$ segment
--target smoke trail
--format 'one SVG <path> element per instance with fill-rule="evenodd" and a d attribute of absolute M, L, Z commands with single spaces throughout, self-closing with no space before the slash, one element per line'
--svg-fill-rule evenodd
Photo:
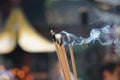
<path fill-rule="evenodd" d="M 63 35 L 64 39 L 64 43 L 65 45 L 69 44 L 74 45 L 82 45 L 82 42 L 84 38 L 80 36 L 81 37 L 78 37 L 73 34 L 69 33 L 65 31 L 63 31 L 59 32 Z"/>
<path fill-rule="evenodd" d="M 111 45 L 115 48 L 115 52 L 118 53 L 120 53 L 120 46 L 119 48 L 120 43 L 117 37 L 116 36 L 115 30 L 110 26 L 109 25 L 105 25 L 107 26 L 103 26 L 102 28 L 96 28 L 91 30 L 90 33 L 89 37 L 88 38 L 84 38 L 81 36 L 76 36 L 73 34 L 69 33 L 65 31 L 61 31 L 60 33 L 56 34 L 56 37 L 59 42 L 60 43 L 61 43 L 60 40 L 61 42 L 61 37 L 64 39 L 63 42 L 66 46 L 67 45 L 69 44 L 73 46 L 78 45 L 88 44 L 93 43 L 96 41 L 97 41 L 103 46 L 107 46 Z M 114 47 L 113 45 L 114 43 Z"/>
<path fill-rule="evenodd" d="M 68 44 L 68 43 L 74 46 L 75 45 L 77 45 L 88 44 L 92 42 L 99 41 L 100 44 L 104 46 L 110 45 L 117 42 L 117 38 L 113 37 L 115 36 L 115 33 L 112 32 L 115 30 L 111 29 L 112 28 L 108 25 L 105 26 L 101 28 L 92 29 L 90 32 L 90 36 L 88 38 L 84 38 L 81 36 L 78 37 L 72 34 L 65 31 L 59 32 L 63 35 L 64 39 L 64 44 Z"/>

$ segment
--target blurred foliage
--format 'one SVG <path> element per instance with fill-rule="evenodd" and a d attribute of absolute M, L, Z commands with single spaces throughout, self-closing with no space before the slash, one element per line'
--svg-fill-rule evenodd
<path fill-rule="evenodd" d="M 45 0 L 45 3 L 44 4 L 46 8 L 47 8 L 51 7 L 52 3 L 52 0 Z"/>

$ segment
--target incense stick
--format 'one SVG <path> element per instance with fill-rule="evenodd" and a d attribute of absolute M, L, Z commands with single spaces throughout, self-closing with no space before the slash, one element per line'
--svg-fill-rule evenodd
<path fill-rule="evenodd" d="M 62 42 L 63 42 L 61 38 L 61 42 L 58 44 L 58 48 L 60 49 L 58 49 L 60 52 L 61 59 L 63 60 L 62 63 L 63 61 L 63 66 L 65 70 L 65 72 L 66 80 L 71 80 L 70 69 L 69 67 L 67 58 L 66 53 L 64 46 Z"/>
<path fill-rule="evenodd" d="M 65 49 L 64 44 L 61 45 L 61 46 L 63 53 L 64 61 L 67 68 L 67 72 L 69 80 L 73 80 L 71 78 L 71 73 L 68 60 Z"/>
<path fill-rule="evenodd" d="M 51 32 L 53 36 L 53 41 L 55 45 L 58 58 L 60 65 L 62 69 L 63 76 L 64 80 L 69 80 L 67 73 L 66 64 L 64 62 L 64 57 L 62 55 L 63 52 L 62 51 L 60 47 L 60 46 L 55 38 L 55 34 L 52 32 Z"/>
<path fill-rule="evenodd" d="M 72 66 L 73 73 L 75 78 L 75 80 L 78 80 L 77 73 L 76 69 L 74 56 L 72 46 L 70 43 L 70 39 L 71 40 L 69 36 L 67 35 L 66 35 L 68 40 L 68 44 L 70 55 Z"/>
<path fill-rule="evenodd" d="M 71 76 L 67 73 L 69 73 L 68 68 L 66 65 L 66 63 L 65 58 L 63 54 L 65 54 L 63 52 L 61 47 L 59 46 L 60 51 L 62 51 L 61 53 L 62 61 L 63 59 L 62 63 L 63 61 L 63 65 L 65 72 L 65 77 L 66 79 L 64 80 L 71 80 L 70 77 Z"/>
<path fill-rule="evenodd" d="M 58 44 L 58 48 L 60 49 L 58 49 L 60 52 L 61 57 L 63 61 L 63 65 L 65 70 L 65 75 L 67 75 L 67 79 L 65 80 L 71 80 L 71 77 L 70 70 L 67 57 L 65 49 L 63 42 L 62 35 L 60 34 L 56 34 L 55 36 L 57 40 Z"/>
<path fill-rule="evenodd" d="M 62 70 L 64 80 L 65 79 L 66 80 L 65 71 L 64 69 L 63 62 L 60 55 L 61 54 L 58 48 L 59 48 L 56 41 L 55 37 L 55 33 L 51 30 L 51 33 L 53 37 L 53 42 L 55 46 L 56 50 L 59 63 Z"/>
<path fill-rule="evenodd" d="M 70 55 L 71 59 L 73 72 L 74 74 L 75 80 L 78 80 L 77 73 L 76 69 L 74 56 L 72 47 L 69 43 L 68 47 L 69 46 Z"/>
<path fill-rule="evenodd" d="M 69 67 L 68 58 L 67 58 L 66 50 L 65 50 L 64 44 L 62 43 L 63 41 L 62 41 L 62 37 L 61 34 L 58 35 L 57 36 L 55 34 L 52 33 L 52 34 L 54 37 L 53 37 L 53 42 L 54 42 L 56 48 L 57 56 L 58 56 L 58 59 L 61 66 L 63 74 L 63 76 L 65 80 L 73 80 L 71 79 L 71 72 L 70 72 L 70 67 Z M 56 37 L 58 37 L 56 38 Z M 57 39 L 57 38 L 59 38 Z"/>
<path fill-rule="evenodd" d="M 64 80 L 65 78 L 66 80 L 65 72 L 62 59 L 61 58 L 60 54 L 61 54 L 59 50 L 56 42 L 54 42 L 56 49 L 57 54 L 59 63 L 62 70 Z"/>

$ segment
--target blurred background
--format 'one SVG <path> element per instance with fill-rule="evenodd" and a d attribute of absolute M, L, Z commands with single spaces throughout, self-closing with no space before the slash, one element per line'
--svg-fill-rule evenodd
<path fill-rule="evenodd" d="M 57 32 L 64 30 L 79 36 L 80 34 L 84 37 L 88 37 L 91 29 L 95 28 L 99 28 L 104 26 L 108 24 L 108 25 L 115 26 L 115 29 L 117 29 L 117 34 L 119 37 L 120 30 L 119 26 L 120 22 L 120 0 L 0 0 L 0 71 L 3 69 L 12 72 L 10 73 L 18 79 L 16 80 L 57 80 L 53 77 L 58 76 L 57 73 L 59 72 L 59 68 L 57 62 L 58 62 L 57 57 L 55 50 L 54 45 L 52 42 L 52 37 L 50 33 L 51 28 Z M 108 46 L 104 47 L 97 43 L 93 44 L 92 44 L 80 46 L 75 46 L 73 47 L 78 76 L 80 80 L 100 80 L 99 75 L 99 71 L 100 65 L 108 61 L 111 61 L 114 55 L 116 54 L 113 47 L 112 46 Z M 70 58 L 68 54 L 68 58 L 70 61 Z M 115 57 L 116 61 L 119 59 Z M 68 50 L 66 46 L 67 51 L 68 53 Z"/>

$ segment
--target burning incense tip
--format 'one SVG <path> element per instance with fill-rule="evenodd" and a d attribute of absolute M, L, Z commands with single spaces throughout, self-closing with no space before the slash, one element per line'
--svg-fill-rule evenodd
<path fill-rule="evenodd" d="M 57 34 L 54 36 L 58 39 L 61 39 L 62 37 L 62 35 L 61 34 Z"/>
<path fill-rule="evenodd" d="M 52 35 L 56 35 L 55 34 L 54 30 L 52 30 L 50 31 Z"/>
<path fill-rule="evenodd" d="M 62 35 L 60 34 L 56 34 L 55 37 L 60 45 L 61 43 L 62 45 Z"/>
<path fill-rule="evenodd" d="M 56 41 L 55 35 L 56 33 L 55 34 L 54 30 L 49 31 L 51 32 L 53 39 L 53 41 Z"/>

